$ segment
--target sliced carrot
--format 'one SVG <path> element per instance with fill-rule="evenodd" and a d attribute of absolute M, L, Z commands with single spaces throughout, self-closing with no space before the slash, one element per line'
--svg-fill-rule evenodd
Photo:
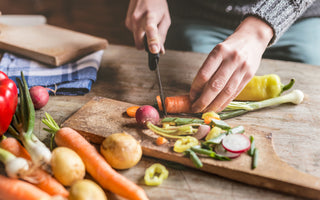
<path fill-rule="evenodd" d="M 51 199 L 50 195 L 33 185 L 27 182 L 18 179 L 14 179 L 6 177 L 2 175 L 0 175 L 0 199 L 7 200 L 32 200 L 47 199 Z"/>
<path fill-rule="evenodd" d="M 43 170 L 39 168 L 38 168 L 33 171 L 32 177 L 34 180 L 33 184 L 42 190 L 46 192 L 51 195 L 60 195 L 64 197 L 68 197 L 69 193 L 64 186 L 60 183 L 53 177 L 49 174 Z M 28 160 L 32 160 L 30 155 L 17 139 L 8 137 L 0 142 L 0 147 L 10 152 L 15 155 L 15 156 L 24 158 Z"/>
<path fill-rule="evenodd" d="M 219 117 L 211 116 L 205 116 L 204 119 L 204 123 L 206 124 L 210 124 L 212 121 L 212 119 L 220 120 L 220 118 Z"/>
<path fill-rule="evenodd" d="M 93 145 L 92 145 L 82 136 L 76 131 L 72 129 L 67 127 L 63 127 L 57 131 L 55 137 L 55 141 L 58 146 L 62 146 L 70 148 L 76 152 L 81 158 L 84 162 L 87 170 L 96 181 L 104 188 L 112 192 L 128 199 L 135 200 L 147 200 L 148 198 L 144 190 L 140 187 L 125 177 L 120 174 L 111 167 Z"/>
<path fill-rule="evenodd" d="M 167 113 L 191 113 L 191 102 L 189 96 L 190 95 L 179 95 L 181 96 L 176 96 L 166 97 L 165 100 L 165 105 Z M 159 109 L 160 110 L 162 111 L 163 109 L 162 108 L 160 96 L 157 96 L 157 101 Z"/>
<path fill-rule="evenodd" d="M 141 106 L 132 106 L 128 108 L 127 108 L 126 112 L 129 117 L 133 117 L 134 118 L 136 114 L 136 112 L 139 108 Z"/>
<path fill-rule="evenodd" d="M 169 141 L 165 138 L 160 136 L 160 137 L 157 138 L 156 142 L 157 146 L 158 144 L 159 146 L 164 144 L 168 142 Z"/>

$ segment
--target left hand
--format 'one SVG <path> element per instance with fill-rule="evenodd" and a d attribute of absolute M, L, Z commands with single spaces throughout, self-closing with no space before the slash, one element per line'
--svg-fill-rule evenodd
<path fill-rule="evenodd" d="M 207 58 L 199 70 L 191 86 L 190 94 L 190 98 L 193 103 L 192 108 L 192 112 L 204 112 L 211 111 L 220 112 L 237 96 L 254 75 L 259 67 L 262 55 L 273 36 L 273 31 L 271 27 L 261 20 L 253 16 L 249 16 L 242 22 L 232 35 L 231 35 L 224 41 L 216 46 L 209 54 Z"/>

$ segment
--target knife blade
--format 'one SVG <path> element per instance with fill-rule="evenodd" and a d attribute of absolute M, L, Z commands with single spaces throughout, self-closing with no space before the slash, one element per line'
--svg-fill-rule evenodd
<path fill-rule="evenodd" d="M 159 53 L 155 54 L 151 53 L 149 50 L 147 42 L 147 38 L 145 35 L 144 39 L 144 43 L 145 49 L 148 54 L 148 64 L 149 68 L 151 71 L 155 71 L 160 95 L 162 107 L 163 109 L 163 113 L 166 118 L 167 114 L 164 102 L 164 96 L 161 79 L 160 73 L 158 65 L 160 57 Z"/>

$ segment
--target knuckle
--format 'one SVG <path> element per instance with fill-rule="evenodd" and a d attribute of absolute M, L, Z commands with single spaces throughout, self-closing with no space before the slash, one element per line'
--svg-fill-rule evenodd
<path fill-rule="evenodd" d="M 223 90 L 224 94 L 226 94 L 228 96 L 233 97 L 235 94 L 235 88 L 231 86 L 226 86 Z"/>
<path fill-rule="evenodd" d="M 218 92 L 222 90 L 224 86 L 224 82 L 225 84 L 224 80 L 220 79 L 216 79 L 212 81 L 211 84 L 209 84 L 210 89 L 214 92 Z"/>
<path fill-rule="evenodd" d="M 204 70 L 200 70 L 202 71 L 199 71 L 198 77 L 201 83 L 202 82 L 203 83 L 208 82 L 209 78 L 210 80 L 211 75 Z"/>

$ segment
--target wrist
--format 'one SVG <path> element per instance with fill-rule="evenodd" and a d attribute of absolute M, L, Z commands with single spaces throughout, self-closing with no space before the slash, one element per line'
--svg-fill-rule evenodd
<path fill-rule="evenodd" d="M 252 16 L 247 16 L 238 27 L 235 32 L 235 33 L 248 35 L 251 37 L 253 37 L 259 41 L 267 47 L 269 43 L 272 39 L 274 35 L 274 33 L 272 27 L 268 24 L 262 20 L 256 17 Z"/>

